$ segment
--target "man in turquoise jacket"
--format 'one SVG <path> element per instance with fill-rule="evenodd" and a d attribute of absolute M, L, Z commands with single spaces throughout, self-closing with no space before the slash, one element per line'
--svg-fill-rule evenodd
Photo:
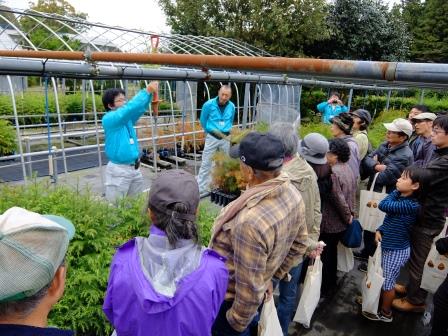
<path fill-rule="evenodd" d="M 324 102 L 317 105 L 317 109 L 322 115 L 322 123 L 330 124 L 332 118 L 344 112 L 348 112 L 348 107 L 344 105 L 344 104 L 340 99 L 340 94 L 337 92 L 332 92 L 329 100 Z"/>
<path fill-rule="evenodd" d="M 143 190 L 143 177 L 139 169 L 139 150 L 138 141 L 134 126 L 147 109 L 154 93 L 158 91 L 158 82 L 151 82 L 146 89 L 143 89 L 128 102 L 122 89 L 110 89 L 104 92 L 102 100 L 105 108 L 107 112 L 102 119 L 102 122 L 105 133 L 105 149 L 106 155 L 109 160 L 106 170 L 105 178 L 106 194 L 106 199 L 112 203 L 121 197 L 135 195 Z"/>
<path fill-rule="evenodd" d="M 217 97 L 209 100 L 204 104 L 201 111 L 200 120 L 202 127 L 206 133 L 205 145 L 202 157 L 202 162 L 197 179 L 201 197 L 205 196 L 209 193 L 211 179 L 212 155 L 218 150 L 228 152 L 230 147 L 229 136 L 233 123 L 235 112 L 235 106 L 230 100 L 232 93 L 231 87 L 227 85 L 223 85 L 220 89 Z"/>

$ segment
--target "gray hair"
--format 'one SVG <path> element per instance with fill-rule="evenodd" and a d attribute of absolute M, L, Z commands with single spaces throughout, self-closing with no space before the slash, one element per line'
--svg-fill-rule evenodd
<path fill-rule="evenodd" d="M 278 137 L 282 142 L 285 148 L 285 156 L 294 156 L 298 151 L 299 137 L 293 125 L 289 123 L 283 122 L 275 122 L 270 128 L 269 133 L 270 133 Z"/>

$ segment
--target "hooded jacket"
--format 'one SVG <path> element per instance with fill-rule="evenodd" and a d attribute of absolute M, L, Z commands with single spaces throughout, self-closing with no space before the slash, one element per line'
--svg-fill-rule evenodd
<path fill-rule="evenodd" d="M 320 232 L 320 226 L 322 218 L 321 211 L 321 203 L 316 174 L 311 166 L 303 158 L 297 155 L 294 158 L 283 166 L 283 171 L 289 175 L 292 183 L 300 193 L 304 202 L 305 208 L 305 217 L 308 233 L 308 252 L 316 248 Z M 299 264 L 302 260 L 302 257 L 299 262 Z"/>
<path fill-rule="evenodd" d="M 204 250 L 195 269 L 177 281 L 174 296 L 165 295 L 161 294 L 159 288 L 164 287 L 153 283 L 155 278 L 162 278 L 162 283 L 166 276 L 159 277 L 160 272 L 174 277 L 184 266 L 185 253 L 176 253 L 175 249 L 166 249 L 156 241 L 164 238 L 155 237 L 156 243 L 150 240 L 152 233 L 150 238 L 136 237 L 118 248 L 112 262 L 103 310 L 108 319 L 116 330 L 118 336 L 177 336 L 210 335 L 212 326 L 225 295 L 228 279 L 228 272 L 225 266 L 225 259 L 213 251 L 208 249 Z M 145 255 L 148 248 L 152 249 L 152 258 L 164 260 L 169 259 L 168 266 L 160 268 L 155 277 L 150 278 L 151 268 L 156 264 Z"/>
<path fill-rule="evenodd" d="M 445 209 L 448 208 L 448 148 L 435 149 L 434 159 L 430 161 L 425 170 L 429 175 L 427 179 L 427 183 L 423 184 L 421 201 L 422 211 L 417 221 L 417 226 L 428 234 L 433 235 L 439 234 L 443 228 L 446 220 L 445 213 Z"/>

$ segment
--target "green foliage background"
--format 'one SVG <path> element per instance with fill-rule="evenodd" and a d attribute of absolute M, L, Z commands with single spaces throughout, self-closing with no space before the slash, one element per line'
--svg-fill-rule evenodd
<path fill-rule="evenodd" d="M 15 135 L 15 131 L 11 124 L 8 121 L 0 119 L 0 156 L 1 156 L 13 153 L 16 149 Z"/>
<path fill-rule="evenodd" d="M 75 330 L 78 336 L 111 335 L 112 329 L 102 311 L 103 298 L 106 289 L 110 263 L 116 247 L 136 236 L 147 236 L 150 223 L 144 213 L 145 197 L 123 200 L 118 207 L 112 207 L 88 191 L 84 192 L 61 186 L 55 187 L 49 184 L 36 182 L 25 186 L 16 186 L 0 185 L 0 213 L 13 206 L 18 206 L 43 214 L 54 214 L 63 216 L 71 220 L 76 228 L 76 235 L 70 244 L 66 259 L 68 267 L 65 293 L 61 301 L 55 306 L 50 315 L 49 325 Z M 198 224 L 201 243 L 207 245 L 210 238 L 210 233 L 216 213 L 201 205 L 199 215 Z"/>
<path fill-rule="evenodd" d="M 26 92 L 15 96 L 16 105 L 19 117 L 19 121 L 21 125 L 36 124 L 45 122 L 45 97 L 43 93 Z M 82 120 L 82 94 L 79 93 L 64 95 L 59 93 L 58 98 L 59 107 L 62 117 L 65 121 Z M 11 97 L 6 95 L 0 95 L 0 116 L 13 116 L 13 109 Z M 49 93 L 49 104 L 50 122 L 57 122 L 55 95 Z M 94 117 L 92 113 L 93 109 L 93 103 L 90 95 L 85 98 L 86 120 L 93 120 Z M 101 96 L 96 94 L 94 97 L 97 112 L 100 113 L 99 117 L 100 119 L 104 110 Z M 164 111 L 172 109 L 170 103 L 166 102 L 161 102 L 159 109 L 162 115 Z M 177 110 L 177 105 L 173 107 Z"/>

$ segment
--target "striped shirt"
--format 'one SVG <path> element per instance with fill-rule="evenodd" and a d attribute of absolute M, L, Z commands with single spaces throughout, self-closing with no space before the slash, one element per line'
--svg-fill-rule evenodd
<path fill-rule="evenodd" d="M 402 197 L 398 190 L 395 190 L 379 203 L 378 208 L 386 214 L 383 224 L 378 229 L 382 235 L 382 239 L 381 244 L 382 248 L 394 250 L 407 249 L 410 245 L 410 227 L 416 222 L 418 211 L 420 206 L 416 199 L 412 197 Z"/>

